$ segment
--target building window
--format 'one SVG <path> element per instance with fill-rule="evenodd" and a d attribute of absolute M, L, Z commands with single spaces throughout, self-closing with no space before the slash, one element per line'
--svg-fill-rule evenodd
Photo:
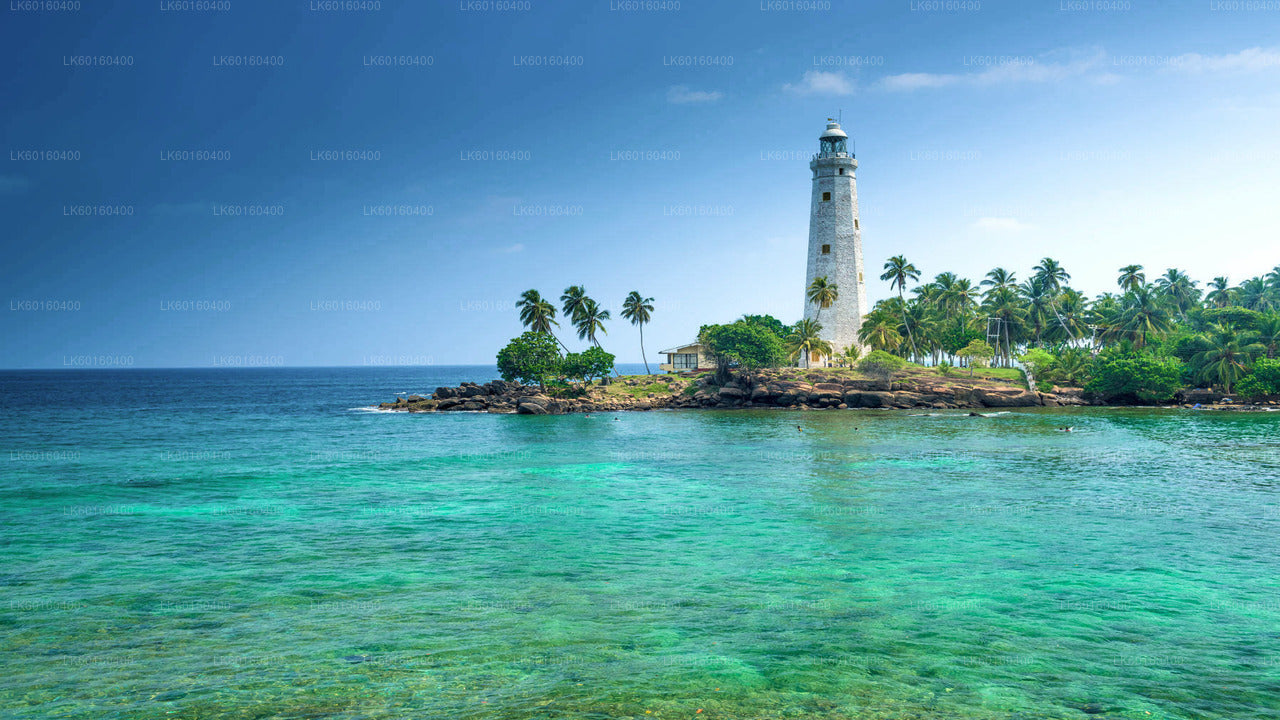
<path fill-rule="evenodd" d="M 860 229 L 859 225 L 859 221 L 856 217 L 854 221 L 855 227 L 855 229 Z"/>
<path fill-rule="evenodd" d="M 839 170 L 839 175 L 843 175 L 844 174 L 844 170 L 845 169 L 841 168 Z"/>
<path fill-rule="evenodd" d="M 831 193 L 829 192 L 823 192 L 822 196 L 822 200 L 823 202 L 827 202 L 831 200 Z"/>
<path fill-rule="evenodd" d="M 694 353 L 680 353 L 673 355 L 673 360 L 672 365 L 675 370 L 693 370 L 698 368 L 698 354 Z"/>
<path fill-rule="evenodd" d="M 823 244 L 821 250 L 822 254 L 827 255 L 825 254 L 830 254 L 831 246 L 828 244 Z"/>

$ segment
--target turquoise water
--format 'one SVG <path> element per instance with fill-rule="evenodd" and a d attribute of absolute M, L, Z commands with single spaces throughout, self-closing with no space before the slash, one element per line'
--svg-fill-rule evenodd
<path fill-rule="evenodd" d="M 136 718 L 1280 718 L 1280 415 L 1165 410 L 1037 410 L 970 418 L 966 413 L 705 411 L 556 417 L 376 414 L 352 409 L 493 370 L 407 369 L 159 371 L 0 374 L 3 481 L 0 485 L 0 718 Z"/>

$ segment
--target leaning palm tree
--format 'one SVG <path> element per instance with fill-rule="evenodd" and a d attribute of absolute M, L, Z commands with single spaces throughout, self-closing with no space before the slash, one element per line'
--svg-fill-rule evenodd
<path fill-rule="evenodd" d="M 1117 284 L 1126 292 L 1135 290 L 1145 284 L 1145 275 L 1142 265 L 1130 264 L 1119 269 L 1120 274 L 1117 280 Z"/>
<path fill-rule="evenodd" d="M 838 286 L 828 280 L 827 276 L 822 276 L 814 279 L 806 290 L 806 298 L 809 303 L 817 305 L 818 311 L 815 315 L 815 322 L 820 321 L 821 310 L 828 308 L 838 300 L 839 292 Z"/>
<path fill-rule="evenodd" d="M 1070 274 L 1066 272 L 1056 260 L 1046 257 L 1041 260 L 1039 264 L 1033 267 L 1037 277 L 1044 285 L 1046 290 L 1055 294 L 1059 291 L 1064 283 L 1070 279 Z"/>
<path fill-rule="evenodd" d="M 549 334 L 567 353 L 567 349 L 554 333 L 551 327 L 558 327 L 559 323 L 555 320 L 556 314 L 556 308 L 552 303 L 544 299 L 536 289 L 530 289 L 523 292 L 516 306 L 519 310 L 520 320 L 525 327 L 534 332 Z"/>
<path fill-rule="evenodd" d="M 560 297 L 564 314 L 575 326 L 578 324 L 587 299 L 584 287 L 580 285 L 574 285 L 565 289 L 564 293 Z"/>
<path fill-rule="evenodd" d="M 604 327 L 604 321 L 611 318 L 610 312 L 600 308 L 595 300 L 584 296 L 581 310 L 574 322 L 579 339 L 586 340 L 600 348 L 596 333 L 608 334 Z"/>
<path fill-rule="evenodd" d="M 624 301 L 621 312 L 622 317 L 638 327 L 640 335 L 640 343 L 642 355 L 646 370 L 646 375 L 650 374 L 644 349 L 643 338 L 643 325 L 649 322 L 654 309 L 652 297 L 643 298 L 638 291 L 632 290 Z"/>
<path fill-rule="evenodd" d="M 1232 326 L 1224 324 L 1215 324 L 1205 338 L 1210 347 L 1197 354 L 1193 360 L 1202 366 L 1202 379 L 1215 381 L 1221 385 L 1225 393 L 1230 394 L 1233 383 L 1247 373 L 1249 365 L 1254 357 L 1263 351 L 1263 347 L 1254 341 L 1251 335 L 1238 333 Z"/>
<path fill-rule="evenodd" d="M 822 325 L 815 320 L 807 319 L 801 319 L 794 327 L 786 339 L 786 345 L 791 361 L 804 357 L 804 367 L 809 368 L 810 358 L 815 351 L 823 355 L 828 355 L 832 354 L 831 344 L 820 337 Z"/>

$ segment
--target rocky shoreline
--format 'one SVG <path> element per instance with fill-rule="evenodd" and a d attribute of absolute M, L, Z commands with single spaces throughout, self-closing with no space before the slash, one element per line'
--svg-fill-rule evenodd
<path fill-rule="evenodd" d="M 582 397 L 555 397 L 541 392 L 537 387 L 502 381 L 439 388 L 429 397 L 415 395 L 380 404 L 378 409 L 411 412 L 438 412 L 459 411 L 530 414 L 534 415 L 670 409 L 711 409 L 772 408 L 802 410 L 863 408 L 870 409 L 968 409 L 1086 405 L 1078 390 L 1060 389 L 1052 393 L 1042 393 L 998 382 L 958 377 L 907 377 L 890 381 L 839 376 L 819 371 L 765 371 L 750 380 L 736 379 L 720 387 L 709 383 L 709 377 L 652 376 L 616 379 L 609 386 L 594 386 Z"/>

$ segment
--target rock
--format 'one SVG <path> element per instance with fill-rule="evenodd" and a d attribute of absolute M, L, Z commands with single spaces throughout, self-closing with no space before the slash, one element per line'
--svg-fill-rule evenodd
<path fill-rule="evenodd" d="M 435 399 L 440 400 L 452 398 L 457 396 L 456 392 L 453 388 L 445 387 L 438 387 L 434 394 Z"/>
<path fill-rule="evenodd" d="M 436 409 L 444 411 L 450 410 L 457 406 L 461 405 L 462 401 L 453 397 L 440 401 Z"/>
<path fill-rule="evenodd" d="M 1012 389 L 1006 390 L 996 390 L 981 388 L 976 388 L 973 392 L 975 399 L 985 407 L 1029 407 L 1041 404 L 1039 393 L 1033 391 Z"/>
<path fill-rule="evenodd" d="M 844 403 L 851 407 L 866 407 L 871 408 L 888 407 L 893 404 L 894 398 L 892 393 L 884 391 L 856 391 L 852 392 L 847 392 L 843 397 Z"/>
<path fill-rule="evenodd" d="M 526 396 L 521 398 L 517 401 L 516 412 L 519 414 L 544 415 L 548 413 L 547 405 L 550 399 L 544 396 Z"/>
<path fill-rule="evenodd" d="M 485 403 L 477 401 L 469 401 L 462 404 L 462 405 L 459 409 L 467 411 L 477 411 L 485 409 Z"/>
<path fill-rule="evenodd" d="M 747 397 L 747 393 L 740 388 L 733 386 L 725 386 L 718 391 L 718 395 L 721 401 L 729 400 L 730 401 L 740 401 Z"/>
<path fill-rule="evenodd" d="M 419 395 L 412 395 L 407 398 L 407 402 L 411 403 L 415 403 L 422 402 L 428 399 L 424 397 Z"/>

